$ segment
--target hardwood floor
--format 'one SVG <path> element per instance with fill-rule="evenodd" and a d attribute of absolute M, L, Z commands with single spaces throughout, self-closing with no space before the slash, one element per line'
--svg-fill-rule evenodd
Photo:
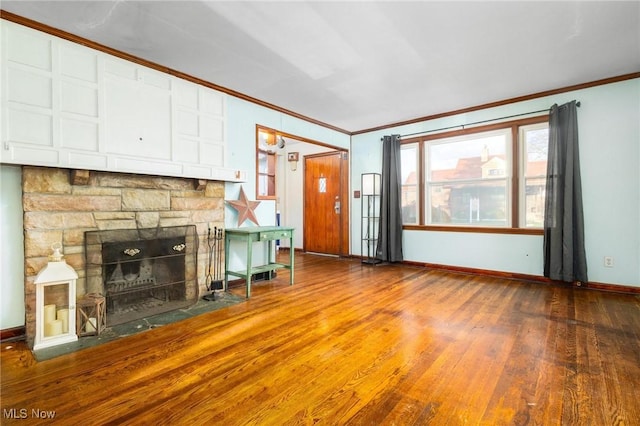
<path fill-rule="evenodd" d="M 295 286 L 288 286 L 288 271 L 282 271 L 274 281 L 254 284 L 252 298 L 237 305 L 37 364 L 24 344 L 2 343 L 1 423 L 48 424 L 166 424 L 283 425 L 287 424 L 438 425 L 480 424 L 487 425 L 581 425 L 640 424 L 640 297 L 459 274 L 396 265 L 362 266 L 358 261 L 300 254 L 297 258 Z M 53 420 L 37 419 L 38 415 L 56 414 Z M 243 295 L 245 288 L 235 287 L 232 292 Z"/>

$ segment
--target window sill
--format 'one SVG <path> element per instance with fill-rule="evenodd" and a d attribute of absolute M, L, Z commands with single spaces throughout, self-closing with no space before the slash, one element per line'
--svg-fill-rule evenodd
<path fill-rule="evenodd" d="M 522 228 L 508 228 L 486 227 L 455 226 L 449 226 L 403 225 L 403 230 L 431 231 L 458 232 L 478 233 L 499 234 L 537 235 L 543 235 L 543 229 L 537 228 L 538 229 Z"/>

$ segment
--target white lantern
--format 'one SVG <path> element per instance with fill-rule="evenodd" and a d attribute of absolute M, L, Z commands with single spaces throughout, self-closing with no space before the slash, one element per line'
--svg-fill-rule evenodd
<path fill-rule="evenodd" d="M 75 270 L 67 264 L 63 257 L 60 244 L 55 244 L 51 248 L 55 251 L 50 257 L 47 266 L 39 272 L 35 280 L 36 290 L 36 332 L 33 350 L 36 350 L 78 340 L 76 332 L 76 309 L 75 305 L 76 295 L 76 281 L 78 276 Z"/>

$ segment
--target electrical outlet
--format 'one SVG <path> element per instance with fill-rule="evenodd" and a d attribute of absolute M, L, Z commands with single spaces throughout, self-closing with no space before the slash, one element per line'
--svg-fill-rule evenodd
<path fill-rule="evenodd" d="M 612 256 L 605 256 L 604 259 L 604 266 L 612 268 L 614 265 L 614 260 Z"/>

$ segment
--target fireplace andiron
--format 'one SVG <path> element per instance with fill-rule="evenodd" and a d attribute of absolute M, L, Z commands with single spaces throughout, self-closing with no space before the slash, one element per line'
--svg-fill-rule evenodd
<path fill-rule="evenodd" d="M 211 293 L 204 296 L 203 299 L 209 301 L 215 301 L 215 290 L 224 289 L 222 277 L 222 251 L 223 229 L 221 228 L 214 227 L 213 232 L 209 227 L 207 236 L 208 254 L 208 258 L 207 273 L 205 279 L 207 289 Z"/>

